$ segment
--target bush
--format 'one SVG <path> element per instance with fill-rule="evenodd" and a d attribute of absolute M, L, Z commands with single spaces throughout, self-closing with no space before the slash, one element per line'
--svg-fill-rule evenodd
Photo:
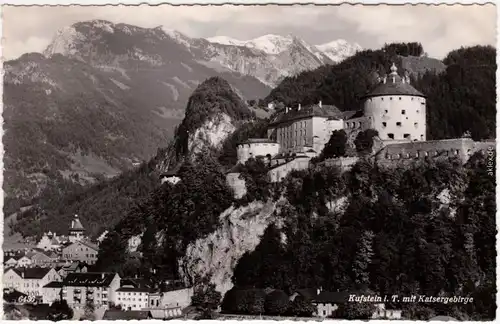
<path fill-rule="evenodd" d="M 285 292 L 281 290 L 274 290 L 266 296 L 265 301 L 265 313 L 269 315 L 284 315 L 288 310 L 290 306 L 289 296 Z"/>

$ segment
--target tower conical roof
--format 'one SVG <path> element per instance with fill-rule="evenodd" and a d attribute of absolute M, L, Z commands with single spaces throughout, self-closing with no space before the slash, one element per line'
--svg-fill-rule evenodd
<path fill-rule="evenodd" d="M 84 231 L 84 228 L 81 223 L 78 217 L 78 215 L 75 215 L 75 217 L 72 221 L 70 230 L 73 231 Z"/>
<path fill-rule="evenodd" d="M 404 78 L 400 77 L 398 74 L 396 65 L 393 63 L 390 69 L 391 73 L 383 78 L 381 78 L 380 83 L 370 92 L 364 96 L 364 98 L 371 97 L 393 95 L 402 95 L 424 97 L 426 96 L 420 92 L 410 85 L 409 81 L 406 77 Z"/>

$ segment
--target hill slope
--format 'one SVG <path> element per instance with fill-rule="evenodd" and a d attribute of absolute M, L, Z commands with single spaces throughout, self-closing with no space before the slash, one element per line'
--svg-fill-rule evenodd
<path fill-rule="evenodd" d="M 56 184 L 51 183 L 44 191 L 31 209 L 19 214 L 14 229 L 26 236 L 39 235 L 48 230 L 59 233 L 66 233 L 73 215 L 78 214 L 89 234 L 95 237 L 101 234 L 105 229 L 109 230 L 160 185 L 159 178 L 160 173 L 174 167 L 186 157 L 190 157 L 207 150 L 219 149 L 226 137 L 234 131 L 241 121 L 254 118 L 252 112 L 227 81 L 218 77 L 212 77 L 200 84 L 189 98 L 185 116 L 174 137 L 164 149 L 158 150 L 154 158 L 138 167 L 124 172 L 113 179 L 102 181 L 87 188 L 73 185 L 66 180 Z"/>
<path fill-rule="evenodd" d="M 48 183 L 60 183 L 60 176 L 69 181 L 85 185 L 102 176 L 114 176 L 133 167 L 137 161 L 148 161 L 156 152 L 159 147 L 164 147 L 173 134 L 175 125 L 182 120 L 188 97 L 198 84 L 212 76 L 223 76 L 243 98 L 257 98 L 266 94 L 270 89 L 255 78 L 230 71 L 220 72 L 197 62 L 191 53 L 160 29 L 147 29 L 121 24 L 114 25 L 103 21 L 90 21 L 76 24 L 61 31 L 47 48 L 44 55 L 33 53 L 5 63 L 4 89 L 5 169 L 6 214 L 12 213 L 38 195 Z"/>

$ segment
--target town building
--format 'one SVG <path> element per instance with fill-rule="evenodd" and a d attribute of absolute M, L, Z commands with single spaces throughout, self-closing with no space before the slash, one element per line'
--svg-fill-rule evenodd
<path fill-rule="evenodd" d="M 150 312 L 152 316 L 152 319 L 159 320 L 167 320 L 182 317 L 182 308 L 179 306 L 171 306 L 173 307 L 159 308 L 155 308 L 149 309 Z"/>
<path fill-rule="evenodd" d="M 110 303 L 116 304 L 116 292 L 120 287 L 120 278 L 118 274 L 114 273 L 94 273 L 88 272 L 86 273 L 69 273 L 63 281 L 62 298 L 66 300 L 68 304 L 73 307 L 82 307 L 86 305 L 87 301 L 92 301 L 96 307 L 99 306 L 103 306 L 107 307 Z"/>
<path fill-rule="evenodd" d="M 98 253 L 99 249 L 98 246 L 88 241 L 84 240 L 80 240 L 65 246 L 62 250 L 62 259 L 67 261 L 74 262 L 83 262 L 93 266 L 97 260 Z"/>
<path fill-rule="evenodd" d="M 4 288 L 12 288 L 29 296 L 37 297 L 42 296 L 42 288 L 51 281 L 60 281 L 62 280 L 59 274 L 52 268 L 30 267 L 32 268 L 10 268 L 4 270 L 3 279 L 3 284 Z"/>
<path fill-rule="evenodd" d="M 87 266 L 85 263 L 77 262 L 71 262 L 58 267 L 56 267 L 56 271 L 59 273 L 62 278 L 64 278 L 70 273 L 86 273 L 87 271 Z"/>
<path fill-rule="evenodd" d="M 61 243 L 62 243 L 55 233 L 49 232 L 48 233 L 44 233 L 41 239 L 37 245 L 37 248 L 47 251 L 60 249 Z"/>
<path fill-rule="evenodd" d="M 145 286 L 140 287 L 136 287 L 130 284 L 131 285 L 122 285 L 117 291 L 117 305 L 121 305 L 122 309 L 127 310 L 140 310 L 148 308 L 148 302 L 149 298 L 150 288 Z"/>
<path fill-rule="evenodd" d="M 346 292 L 336 292 L 326 291 L 320 288 L 318 289 L 300 289 L 290 296 L 290 300 L 292 301 L 299 296 L 307 300 L 310 300 L 316 309 L 312 316 L 324 318 L 330 318 L 335 317 L 335 312 L 339 307 L 339 305 L 351 302 L 349 298 L 351 294 Z M 402 310 L 386 309 L 384 302 L 373 302 L 373 304 L 375 309 L 371 317 L 373 319 L 401 319 Z"/>
<path fill-rule="evenodd" d="M 71 224 L 69 232 L 69 241 L 73 243 L 84 239 L 85 238 L 84 234 L 85 230 L 78 217 L 76 214 L 74 218 L 71 222 Z"/>
<path fill-rule="evenodd" d="M 63 282 L 61 281 L 51 281 L 42 287 L 42 302 L 45 304 L 51 304 L 55 301 L 61 299 L 62 293 Z"/>
<path fill-rule="evenodd" d="M 54 267 L 57 263 L 59 259 L 59 257 L 56 253 L 47 251 L 48 252 L 46 252 L 42 250 L 32 250 L 34 251 L 28 253 L 27 255 L 31 260 L 31 264 L 35 266 L 48 267 Z"/>
<path fill-rule="evenodd" d="M 168 171 L 161 174 L 160 177 L 161 184 L 167 182 L 173 185 L 177 184 L 181 179 L 178 174 L 180 169 L 181 164 L 179 163 L 172 169 Z"/>

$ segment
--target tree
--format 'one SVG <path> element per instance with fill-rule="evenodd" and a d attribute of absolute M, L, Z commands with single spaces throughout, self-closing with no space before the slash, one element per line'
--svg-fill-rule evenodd
<path fill-rule="evenodd" d="M 372 261 L 373 255 L 373 247 L 372 249 L 374 234 L 370 231 L 365 231 L 362 235 L 359 242 L 358 249 L 353 266 L 353 270 L 356 278 L 356 283 L 361 287 L 367 287 L 369 283 L 369 271 L 368 267 Z"/>
<path fill-rule="evenodd" d="M 367 129 L 367 130 L 359 132 L 354 142 L 356 149 L 357 153 L 361 155 L 365 155 L 371 153 L 373 148 L 374 140 L 375 137 L 378 136 L 378 131 L 377 131 L 373 129 Z"/>
<path fill-rule="evenodd" d="M 89 321 L 95 320 L 95 306 L 93 301 L 89 300 L 87 300 L 84 308 L 84 312 L 83 319 L 86 320 L 91 320 Z"/>
<path fill-rule="evenodd" d="M 289 297 L 284 291 L 280 290 L 275 290 L 266 295 L 265 301 L 265 305 L 264 306 L 266 314 L 271 315 L 284 315 L 288 311 L 290 304 Z"/>
<path fill-rule="evenodd" d="M 49 309 L 49 312 L 46 319 L 54 321 L 67 320 L 71 320 L 73 317 L 73 311 L 69 306 L 66 301 L 67 300 L 55 300 L 57 301 L 53 302 Z"/>
<path fill-rule="evenodd" d="M 373 303 L 364 302 L 360 303 L 356 302 L 346 302 L 339 304 L 338 309 L 335 311 L 334 316 L 336 318 L 347 319 L 351 320 L 360 319 L 371 319 L 374 312 L 376 308 Z"/>
<path fill-rule="evenodd" d="M 291 304 L 290 309 L 291 314 L 301 317 L 311 317 L 316 310 L 314 306 L 311 302 L 311 301 L 299 295 L 300 296 L 296 296 Z"/>
<path fill-rule="evenodd" d="M 198 278 L 196 280 L 197 282 L 194 287 L 194 293 L 191 301 L 191 305 L 196 307 L 197 310 L 201 312 L 200 319 L 213 319 L 213 312 L 218 309 L 222 297 L 220 292 L 215 289 L 215 284 L 211 283 L 208 276 L 202 279 Z"/>
<path fill-rule="evenodd" d="M 347 133 L 343 130 L 336 130 L 332 132 L 329 140 L 325 146 L 322 153 L 322 158 L 324 159 L 341 157 L 345 156 L 346 152 L 347 144 Z"/>

